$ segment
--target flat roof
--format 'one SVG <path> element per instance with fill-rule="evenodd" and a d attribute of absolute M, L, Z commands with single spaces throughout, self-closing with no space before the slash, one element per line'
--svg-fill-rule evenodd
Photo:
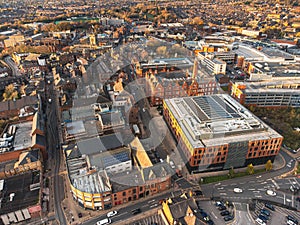
<path fill-rule="evenodd" d="M 0 192 L 0 197 L 1 201 L 0 208 L 0 215 L 5 214 L 26 208 L 35 205 L 39 202 L 40 196 L 39 194 L 40 190 L 39 188 L 34 190 L 30 191 L 30 186 L 33 184 L 39 184 L 40 180 L 40 173 L 37 171 L 30 171 L 25 173 L 4 179 L 4 187 L 2 192 Z M 10 198 L 13 194 L 15 195 Z"/>
<path fill-rule="evenodd" d="M 31 135 L 33 122 L 31 121 L 27 122 L 25 122 L 17 124 L 15 124 L 17 128 L 16 131 L 13 144 L 14 150 L 19 150 L 28 148 L 32 146 L 32 140 Z"/>
<path fill-rule="evenodd" d="M 243 57 L 247 60 L 264 60 L 264 54 L 259 52 L 259 51 L 253 48 L 246 46 L 244 46 L 240 44 L 238 49 L 232 50 L 232 51 L 240 56 L 245 56 Z"/>
<path fill-rule="evenodd" d="M 273 48 L 263 48 L 261 51 L 265 54 L 270 58 L 284 58 L 286 60 L 293 60 L 294 58 L 294 56 L 281 50 Z"/>
<path fill-rule="evenodd" d="M 294 63 L 296 62 L 290 63 L 277 63 L 261 61 L 259 61 L 252 64 L 260 71 L 263 73 L 272 76 L 268 79 L 274 79 L 282 77 L 283 78 L 290 77 L 288 78 L 294 77 L 292 78 L 300 79 L 300 63 Z"/>
<path fill-rule="evenodd" d="M 86 130 L 85 129 L 83 121 L 75 121 L 73 122 L 67 123 L 66 125 L 67 133 L 70 135 L 74 135 L 82 133 L 85 133 Z"/>
<path fill-rule="evenodd" d="M 77 142 L 78 148 L 81 153 L 81 154 L 85 154 L 87 155 L 99 153 L 104 152 L 108 150 L 114 149 L 125 146 L 122 135 L 120 133 L 116 133 L 99 137 L 98 137 L 82 140 Z"/>
<path fill-rule="evenodd" d="M 117 150 L 108 151 L 89 156 L 89 159 L 91 166 L 95 166 L 99 168 L 100 169 L 104 169 L 110 166 L 119 164 L 120 163 L 128 161 L 131 161 L 130 150 L 128 147 L 122 147 L 124 148 L 116 149 Z"/>
<path fill-rule="evenodd" d="M 228 95 L 224 94 L 217 94 L 219 95 L 202 96 L 167 99 L 165 100 L 166 104 L 178 122 L 181 128 L 194 148 L 209 146 L 214 146 L 234 142 L 238 140 L 245 141 L 252 139 L 268 139 L 271 137 L 281 137 L 278 133 L 265 124 L 255 116 L 247 109 Z"/>
<path fill-rule="evenodd" d="M 290 94 L 292 93 L 300 95 L 300 89 L 299 91 L 300 83 L 300 79 L 294 80 L 295 79 L 292 79 L 288 80 L 271 80 L 256 82 L 238 82 L 235 84 L 239 85 L 243 85 L 247 87 L 242 91 L 245 93 L 258 93 L 256 94 L 263 93 L 285 93 Z"/>

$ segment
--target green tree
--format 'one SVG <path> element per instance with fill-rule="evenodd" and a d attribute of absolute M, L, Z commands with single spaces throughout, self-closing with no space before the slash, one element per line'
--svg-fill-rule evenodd
<path fill-rule="evenodd" d="M 247 173 L 251 175 L 252 174 L 254 174 L 254 166 L 252 164 L 252 163 L 248 165 L 247 168 Z"/>
<path fill-rule="evenodd" d="M 268 160 L 265 165 L 265 167 L 266 171 L 270 171 L 271 170 L 273 166 L 271 160 Z"/>
<path fill-rule="evenodd" d="M 234 177 L 235 172 L 233 168 L 234 167 L 231 167 L 228 174 L 229 177 L 232 178 Z"/>

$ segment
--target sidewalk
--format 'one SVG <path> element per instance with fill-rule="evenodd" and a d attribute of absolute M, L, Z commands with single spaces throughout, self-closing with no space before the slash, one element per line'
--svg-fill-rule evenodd
<path fill-rule="evenodd" d="M 229 170 L 224 170 L 220 171 L 210 172 L 205 173 L 201 173 L 189 175 L 188 178 L 190 182 L 194 182 L 193 181 L 198 184 L 199 179 L 204 177 L 213 176 L 225 175 L 228 174 Z M 281 154 L 278 154 L 273 163 L 273 169 L 271 170 L 278 170 L 284 167 L 286 163 L 285 160 Z M 239 168 L 235 169 L 235 172 L 244 172 L 248 169 L 246 168 Z M 261 169 L 265 168 L 265 164 L 261 165 L 254 166 L 254 169 Z"/>

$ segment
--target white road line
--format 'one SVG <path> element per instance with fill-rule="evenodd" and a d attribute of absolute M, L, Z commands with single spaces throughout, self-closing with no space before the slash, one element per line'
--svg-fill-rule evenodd
<path fill-rule="evenodd" d="M 217 218 L 217 216 L 213 213 L 215 212 L 210 213 L 215 217 L 216 220 Z"/>
<path fill-rule="evenodd" d="M 254 191 L 256 189 L 252 188 L 247 190 L 251 191 Z"/>
<path fill-rule="evenodd" d="M 300 183 L 298 182 L 296 178 L 293 178 L 293 179 L 297 184 L 300 188 Z"/>
<path fill-rule="evenodd" d="M 277 189 L 281 188 L 279 186 L 275 181 L 276 180 L 271 179 L 273 180 L 271 180 L 274 185 L 275 185 L 276 189 Z"/>
<path fill-rule="evenodd" d="M 255 181 L 251 181 L 248 183 L 255 183 Z"/>
<path fill-rule="evenodd" d="M 284 195 L 284 206 L 286 203 L 285 192 Z"/>
<path fill-rule="evenodd" d="M 220 193 L 220 195 L 227 195 L 227 193 Z"/>
<path fill-rule="evenodd" d="M 261 184 L 266 184 L 268 182 L 264 181 L 266 182 L 262 182 Z"/>

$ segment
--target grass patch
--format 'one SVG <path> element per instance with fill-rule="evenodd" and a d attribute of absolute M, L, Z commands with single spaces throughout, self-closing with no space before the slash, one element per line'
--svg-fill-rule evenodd
<path fill-rule="evenodd" d="M 206 184 L 210 183 L 219 182 L 224 180 L 233 179 L 239 177 L 250 176 L 247 171 L 243 171 L 245 172 L 239 172 L 235 173 L 233 178 L 231 178 L 227 175 L 229 174 L 220 175 L 218 176 L 204 177 L 202 182 L 199 184 Z M 258 174 L 266 171 L 264 170 L 266 169 L 257 169 L 259 170 L 255 170 L 253 175 Z"/>
<path fill-rule="evenodd" d="M 296 170 L 297 175 L 298 174 L 300 174 L 300 164 L 299 162 Z"/>

